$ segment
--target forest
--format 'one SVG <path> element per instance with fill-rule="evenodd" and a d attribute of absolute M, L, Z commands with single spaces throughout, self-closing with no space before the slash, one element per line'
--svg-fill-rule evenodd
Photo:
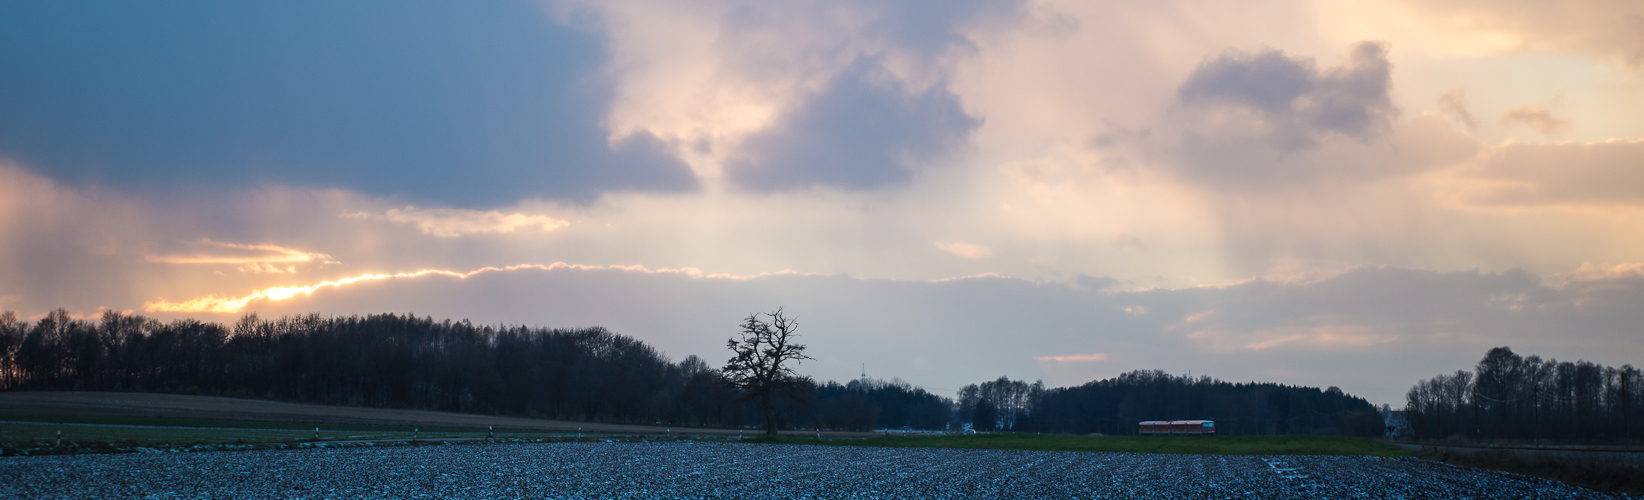
<path fill-rule="evenodd" d="M 726 383 L 718 369 L 694 355 L 676 363 L 644 342 L 600 328 L 562 329 L 492 326 L 391 314 L 333 317 L 310 314 L 267 320 L 248 314 L 231 326 L 188 319 L 167 322 L 107 310 L 98 321 L 77 320 L 58 309 L 31 324 L 8 312 L 0 314 L 0 390 L 135 391 L 242 397 L 329 404 L 467 412 L 588 421 L 686 426 L 755 427 L 764 420 Z M 951 423 L 951 401 L 898 381 L 861 380 L 819 385 L 807 379 L 798 395 L 785 402 L 784 427 L 868 430 L 879 428 L 944 429 Z"/>
<path fill-rule="evenodd" d="M 76 319 L 60 308 L 31 323 L 9 313 L 0 314 L 0 390 L 135 391 L 242 397 L 342 405 L 423 409 L 604 422 L 750 428 L 764 426 L 764 417 L 714 364 L 692 355 L 676 363 L 642 341 L 600 328 L 559 329 L 484 325 L 396 314 L 332 317 L 309 314 L 268 320 L 248 314 L 230 326 L 184 318 L 168 322 L 109 310 L 96 320 Z M 1004 378 L 963 387 L 956 402 L 898 380 L 859 379 L 843 383 L 800 379 L 800 390 L 784 398 L 776 418 L 780 427 L 864 431 L 894 429 L 998 431 L 1130 435 L 1141 420 L 1215 419 L 1220 434 L 1380 434 L 1381 419 L 1367 402 L 1338 390 L 1259 383 L 1234 384 L 1203 377 L 1193 379 L 1152 371 L 1137 371 L 1075 387 L 1053 388 Z"/>
<path fill-rule="evenodd" d="M 1172 375 L 1156 370 L 1139 370 L 1073 387 L 1046 389 L 1042 383 L 1029 384 L 1004 378 L 960 389 L 960 412 L 979 430 L 1007 430 L 1021 432 L 1121 435 L 1136 434 L 1136 423 L 1145 420 L 1215 420 L 1218 435 L 1333 434 L 1380 436 L 1384 428 L 1382 417 L 1371 403 L 1332 387 L 1324 390 L 1269 383 L 1228 383 L 1208 377 L 1192 378 Z"/>
<path fill-rule="evenodd" d="M 1639 370 L 1630 365 L 1614 368 L 1583 361 L 1569 362 L 1518 355 L 1507 346 L 1490 349 L 1471 371 L 1461 370 L 1420 381 L 1407 392 L 1406 411 L 1413 435 L 1416 439 L 1460 439 L 1534 443 L 1609 443 L 1633 441 L 1638 435 L 1640 396 L 1639 383 L 1644 380 Z"/>

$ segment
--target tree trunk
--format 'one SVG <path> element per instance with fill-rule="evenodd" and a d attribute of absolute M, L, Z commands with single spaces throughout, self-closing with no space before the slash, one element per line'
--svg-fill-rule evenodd
<path fill-rule="evenodd" d="M 778 434 L 775 419 L 775 411 L 774 404 L 767 399 L 762 406 L 766 420 L 766 435 L 771 436 L 775 436 Z"/>

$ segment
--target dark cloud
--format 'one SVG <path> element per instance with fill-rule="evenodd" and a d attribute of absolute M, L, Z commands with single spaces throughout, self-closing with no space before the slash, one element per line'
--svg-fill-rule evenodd
<path fill-rule="evenodd" d="M 966 144 L 969 134 L 981 121 L 964 113 L 955 95 L 941 84 L 920 92 L 909 90 L 901 83 L 885 77 L 874 58 L 862 58 L 834 79 L 824 91 L 811 97 L 773 126 L 747 139 L 739 157 L 727 164 L 732 180 L 745 188 L 768 191 L 823 186 L 851 189 L 870 189 L 908 182 L 914 167 L 952 157 Z"/>
<path fill-rule="evenodd" d="M 1123 284 L 1120 280 L 1110 277 L 1097 277 L 1081 274 L 1076 274 L 1073 278 L 1073 284 L 1075 289 L 1085 291 L 1098 291 L 1116 287 Z"/>
<path fill-rule="evenodd" d="M 1362 42 L 1352 48 L 1345 66 L 1320 70 L 1311 58 L 1293 58 L 1277 50 L 1266 50 L 1252 54 L 1232 52 L 1201 64 L 1179 88 L 1179 98 L 1187 105 L 1216 105 L 1242 107 L 1255 111 L 1270 127 L 1270 139 L 1275 146 L 1285 149 L 1299 149 L 1314 146 L 1319 132 L 1330 132 L 1366 139 L 1387 127 L 1396 110 L 1389 94 L 1391 83 L 1386 47 L 1374 42 Z"/>
<path fill-rule="evenodd" d="M 1445 159 L 1431 156 L 1433 141 L 1450 140 L 1453 133 L 1426 138 L 1393 126 L 1398 112 L 1390 97 L 1390 66 L 1384 46 L 1367 41 L 1352 47 L 1343 66 L 1319 68 L 1311 58 L 1293 57 L 1274 49 L 1253 53 L 1229 52 L 1200 64 L 1178 89 L 1179 105 L 1171 112 L 1180 136 L 1161 151 L 1190 180 L 1226 188 L 1263 190 L 1291 186 L 1315 186 L 1319 181 L 1349 178 L 1368 179 L 1431 168 Z"/>
<path fill-rule="evenodd" d="M 1007 25 L 1018 21 L 1022 12 L 1023 2 L 1019 0 L 912 0 L 895 2 L 867 2 L 869 6 L 883 9 L 880 16 L 866 29 L 868 35 L 886 40 L 898 47 L 909 51 L 922 60 L 934 59 L 955 48 L 974 48 L 974 43 L 960 32 L 976 23 Z"/>
<path fill-rule="evenodd" d="M 57 179 L 159 187 L 181 183 L 205 187 L 241 186 L 260 182 L 347 187 L 369 193 L 469 206 L 497 205 L 536 196 L 587 201 L 607 190 L 683 190 L 695 188 L 694 175 L 653 137 L 642 135 L 610 147 L 600 123 L 612 95 L 599 70 L 608 58 L 599 35 L 555 24 L 536 2 L 488 3 L 485 8 L 446 3 L 368 2 L 293 4 L 282 2 L 187 2 L 148 6 L 121 2 L 59 3 L 8 3 L 0 7 L 0 151 Z"/>

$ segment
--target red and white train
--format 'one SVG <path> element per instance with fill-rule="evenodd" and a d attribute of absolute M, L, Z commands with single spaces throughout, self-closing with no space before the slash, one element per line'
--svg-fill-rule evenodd
<path fill-rule="evenodd" d="M 1144 436 L 1153 435 L 1216 435 L 1214 420 L 1176 420 L 1174 421 L 1144 421 L 1139 423 L 1139 434 Z"/>

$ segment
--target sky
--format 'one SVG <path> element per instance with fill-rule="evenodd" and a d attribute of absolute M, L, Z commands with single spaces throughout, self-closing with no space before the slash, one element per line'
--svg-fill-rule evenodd
<path fill-rule="evenodd" d="M 1632 0 L 1132 1 L 563 1 L 531 2 L 14 2 L 0 7 L 0 308 L 34 319 L 57 307 L 87 318 L 108 310 L 230 323 L 245 315 L 406 313 L 500 325 L 603 326 L 654 345 L 673 358 L 728 359 L 724 344 L 747 315 L 781 309 L 797 319 L 810 356 L 798 369 L 819 379 L 899 378 L 941 394 L 1001 376 L 1065 387 L 1134 370 L 1329 387 L 1398 407 L 1417 380 L 1474 365 L 1489 348 L 1611 365 L 1644 364 L 1644 7 Z"/>

